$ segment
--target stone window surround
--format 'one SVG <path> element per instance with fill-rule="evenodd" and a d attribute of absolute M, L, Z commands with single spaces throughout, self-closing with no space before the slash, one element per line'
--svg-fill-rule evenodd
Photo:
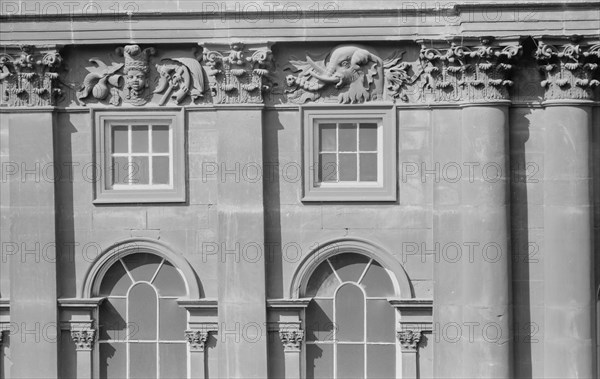
<path fill-rule="evenodd" d="M 397 118 L 396 107 L 392 104 L 369 104 L 333 105 L 312 104 L 307 106 L 302 106 L 300 114 L 303 133 L 303 153 L 304 193 L 303 202 L 322 201 L 366 201 L 391 202 L 397 200 L 396 154 L 397 150 L 396 136 L 397 132 Z M 377 148 L 382 149 L 381 167 L 382 177 L 380 186 L 372 187 L 348 184 L 325 187 L 319 187 L 316 178 L 315 172 L 318 162 L 315 162 L 316 141 L 315 128 L 316 122 L 328 121 L 337 122 L 341 120 L 356 120 L 359 119 L 379 120 L 382 124 L 383 131 L 383 145 Z"/>
<path fill-rule="evenodd" d="M 183 110 L 175 111 L 164 110 L 158 111 L 122 110 L 101 111 L 97 110 L 91 110 L 95 138 L 94 149 L 94 167 L 102 172 L 94 179 L 95 192 L 94 197 L 94 204 L 153 203 L 181 203 L 186 201 L 185 132 L 185 126 Z M 173 138 L 172 145 L 173 189 L 133 189 L 129 190 L 115 189 L 107 189 L 105 184 L 108 173 L 105 157 L 109 148 L 107 145 L 108 137 L 105 132 L 105 126 L 107 122 L 121 121 L 125 123 L 130 122 L 137 122 L 147 120 L 164 120 L 171 124 Z"/>

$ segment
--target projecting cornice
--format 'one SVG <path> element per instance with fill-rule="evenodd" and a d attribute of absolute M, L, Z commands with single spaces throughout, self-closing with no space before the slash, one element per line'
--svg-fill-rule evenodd
<path fill-rule="evenodd" d="M 541 83 L 545 90 L 545 101 L 562 100 L 594 100 L 594 89 L 600 85 L 599 69 L 600 65 L 600 43 L 591 44 L 578 39 L 570 41 L 556 41 L 539 39 L 535 56 L 544 79 Z"/>

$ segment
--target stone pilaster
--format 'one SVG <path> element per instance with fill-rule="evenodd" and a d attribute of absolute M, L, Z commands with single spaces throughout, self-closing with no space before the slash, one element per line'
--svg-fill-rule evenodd
<path fill-rule="evenodd" d="M 77 359 L 77 378 L 90 379 L 93 377 L 92 373 L 93 351 L 96 340 L 96 330 L 89 328 L 81 329 L 77 328 L 75 329 L 71 329 L 71 337 L 74 343 L 75 343 Z"/>
<path fill-rule="evenodd" d="M 58 70 L 62 63 L 61 55 L 55 50 L 39 50 L 32 46 L 21 46 L 20 51 L 14 51 L 10 53 L 0 53 L 0 87 L 1 91 L 0 104 L 12 107 L 29 107 L 54 106 L 56 98 L 62 92 L 58 86 Z"/>
<path fill-rule="evenodd" d="M 304 330 L 299 329 L 298 325 L 280 325 L 279 335 L 284 348 L 285 364 L 285 378 L 298 379 L 301 377 L 301 353 L 304 337 Z"/>
<path fill-rule="evenodd" d="M 600 60 L 600 45 L 585 44 L 582 40 L 566 41 L 538 41 L 539 46 L 536 55 L 540 69 L 546 74 L 542 84 L 545 90 L 543 119 L 531 126 L 537 133 L 530 134 L 541 139 L 536 144 L 544 148 L 543 187 L 544 202 L 543 219 L 543 252 L 544 290 L 543 363 L 545 376 L 556 378 L 594 378 L 594 319 L 595 309 L 593 231 L 592 215 L 593 205 L 591 167 L 591 141 L 593 88 L 600 83 L 595 78 Z"/>

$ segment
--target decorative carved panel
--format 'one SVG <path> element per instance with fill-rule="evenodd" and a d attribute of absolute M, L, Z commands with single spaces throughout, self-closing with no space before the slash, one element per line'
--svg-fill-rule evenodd
<path fill-rule="evenodd" d="M 559 100 L 563 99 L 592 100 L 594 95 L 593 90 L 600 85 L 597 75 L 600 62 L 600 44 L 589 46 L 581 46 L 577 44 L 570 43 L 559 46 L 550 45 L 540 41 L 535 55 L 544 77 L 541 84 L 545 89 L 545 100 Z"/>
<path fill-rule="evenodd" d="M 61 93 L 58 83 L 58 70 L 62 63 L 62 57 L 56 50 L 44 51 L 38 51 L 32 46 L 22 46 L 17 54 L 0 53 L 0 86 L 2 93 L 1 104 L 11 107 L 29 107 L 54 106 L 57 98 Z"/>

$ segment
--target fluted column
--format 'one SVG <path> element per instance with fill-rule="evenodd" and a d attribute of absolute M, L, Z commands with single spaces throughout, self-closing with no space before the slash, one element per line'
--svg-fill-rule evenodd
<path fill-rule="evenodd" d="M 435 282 L 434 333 L 435 377 L 454 378 L 512 378 L 512 304 L 511 300 L 510 239 L 508 117 L 510 76 L 514 59 L 522 49 L 517 45 L 501 46 L 488 39 L 473 47 L 452 44 L 448 49 L 422 48 L 421 59 L 429 76 L 427 84 L 434 92 L 435 101 L 454 102 L 454 108 L 433 110 L 434 163 L 443 169 L 440 180 L 434 183 L 434 241 L 438 258 L 434 267 Z"/>
<path fill-rule="evenodd" d="M 544 156 L 543 178 L 544 198 L 544 244 L 543 249 L 544 283 L 544 375 L 549 378 L 595 378 L 594 355 L 595 306 L 592 207 L 593 203 L 591 188 L 591 140 L 593 88 L 599 84 L 597 77 L 600 60 L 600 45 L 590 46 L 580 45 L 575 42 L 551 45 L 539 40 L 536 57 L 544 76 L 542 85 L 545 89 L 545 95 L 543 123 L 540 127 L 543 136 Z"/>

